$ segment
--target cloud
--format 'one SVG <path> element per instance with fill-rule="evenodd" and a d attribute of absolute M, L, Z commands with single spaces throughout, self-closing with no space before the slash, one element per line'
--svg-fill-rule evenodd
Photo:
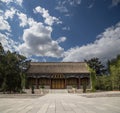
<path fill-rule="evenodd" d="M 28 23 L 27 15 L 23 13 L 19 12 L 21 13 L 17 13 L 17 15 L 20 21 L 20 25 L 21 27 L 25 27 Z"/>
<path fill-rule="evenodd" d="M 73 6 L 73 5 L 77 5 L 81 4 L 81 0 L 67 0 L 68 3 Z"/>
<path fill-rule="evenodd" d="M 30 62 L 41 62 L 35 58 L 29 58 L 27 59 L 32 61 Z"/>
<path fill-rule="evenodd" d="M 12 38 L 8 38 L 7 35 L 0 33 L 0 42 L 2 43 L 2 47 L 3 46 L 5 51 L 7 51 L 8 50 L 13 52 L 14 51 L 18 51 L 18 46 L 19 44 L 11 39 Z"/>
<path fill-rule="evenodd" d="M 0 30 L 6 30 L 10 32 L 11 31 L 11 27 L 10 27 L 8 19 L 11 18 L 9 19 L 13 19 L 13 18 L 16 13 L 17 9 L 16 9 L 12 7 L 10 8 L 9 8 L 6 10 L 5 11 L 1 10 L 0 11 Z"/>
<path fill-rule="evenodd" d="M 0 0 L 3 2 L 9 4 L 11 2 L 13 2 L 13 0 Z"/>
<path fill-rule="evenodd" d="M 15 10 L 12 6 L 11 8 L 7 7 L 5 11 L 4 10 L 0 10 L 0 42 L 1 42 L 3 46 L 6 51 L 8 50 L 13 51 L 17 51 L 18 43 L 14 41 L 10 38 L 8 38 L 12 35 L 10 34 L 12 29 L 10 25 L 8 19 L 10 19 L 8 18 L 13 19 L 14 14 L 16 13 L 16 8 Z M 12 2 L 12 0 L 8 0 L 4 1 L 2 0 L 2 2 L 4 2 L 8 4 L 8 3 Z"/>
<path fill-rule="evenodd" d="M 66 30 L 69 31 L 70 29 L 69 25 L 67 28 L 66 26 L 62 28 L 62 30 Z"/>
<path fill-rule="evenodd" d="M 81 4 L 81 0 L 57 0 L 57 7 L 56 5 L 55 9 L 62 13 L 69 13 L 68 6 L 76 6 Z"/>
<path fill-rule="evenodd" d="M 55 23 L 60 24 L 58 23 L 62 23 L 59 19 L 53 16 L 50 16 L 49 11 L 43 8 L 39 7 L 36 7 L 36 13 L 40 13 L 44 20 L 44 23 L 38 22 L 33 19 L 28 17 L 27 14 L 23 13 L 19 10 L 12 7 L 11 8 L 7 7 L 7 10 L 3 11 L 4 10 L 0 10 L 0 15 L 1 13 L 0 20 L 0 30 L 4 30 L 4 31 L 3 35 L 1 31 L 0 36 L 0 42 L 2 43 L 5 50 L 16 51 L 28 57 L 29 58 L 33 56 L 43 56 L 59 58 L 63 56 L 64 50 L 59 44 L 60 43 L 65 41 L 66 40 L 65 37 L 60 38 L 58 43 L 58 40 L 53 40 L 51 35 L 53 30 L 51 26 Z M 8 22 L 9 21 L 11 21 L 7 19 L 14 19 L 14 14 L 18 20 L 19 18 L 19 26 L 22 27 L 23 27 L 23 32 L 21 45 L 19 42 L 15 42 L 15 41 L 11 39 L 11 36 L 9 32 L 12 30 Z M 8 4 L 15 1 L 13 0 L 8 0 L 10 1 L 4 3 Z"/>
<path fill-rule="evenodd" d="M 72 48 L 65 52 L 64 56 L 63 61 L 83 61 L 85 59 L 89 59 L 95 57 L 97 57 L 105 61 L 107 61 L 109 59 L 115 58 L 116 56 L 116 55 L 120 54 L 120 22 L 118 23 L 114 26 L 107 28 L 104 32 L 97 36 L 96 42 L 95 40 L 94 42 L 87 45 L 84 45 L 80 47 L 76 47 Z"/>
<path fill-rule="evenodd" d="M 112 0 L 112 6 L 117 6 L 120 2 L 120 0 Z"/>
<path fill-rule="evenodd" d="M 53 40 L 51 34 L 53 30 L 51 25 L 55 22 L 54 18 L 57 18 L 55 17 L 54 16 L 53 20 L 51 20 L 51 24 L 49 21 L 47 25 L 46 25 L 40 22 L 37 22 L 32 18 L 27 17 L 27 15 L 23 13 L 19 12 L 17 14 L 20 21 L 19 25 L 22 27 L 26 27 L 27 25 L 27 29 L 24 29 L 22 39 L 23 37 L 23 43 L 18 47 L 21 54 L 23 54 L 28 57 L 37 56 L 41 56 L 54 57 L 58 58 L 62 57 L 64 50 L 63 48 L 59 46 L 59 43 L 65 41 L 65 36 L 64 38 L 60 38 L 58 43 L 58 39 L 57 41 Z M 43 8 L 37 7 L 34 11 L 35 13 L 39 12 L 43 16 L 46 21 L 47 18 L 51 18 L 51 17 L 48 12 L 48 11 Z"/>
<path fill-rule="evenodd" d="M 81 0 L 57 0 L 59 1 L 58 4 L 59 5 L 69 5 L 73 6 L 81 4 Z"/>
<path fill-rule="evenodd" d="M 23 1 L 24 0 L 1 0 L 2 2 L 7 4 L 7 5 L 11 3 L 15 3 L 21 6 Z"/>
<path fill-rule="evenodd" d="M 45 20 L 44 21 L 46 24 L 51 26 L 55 23 L 59 24 L 62 23 L 59 19 L 53 16 L 50 16 L 49 11 L 48 13 L 48 9 L 47 11 L 46 9 L 39 6 L 37 7 L 33 10 L 35 14 L 36 13 L 40 13 Z"/>
<path fill-rule="evenodd" d="M 94 6 L 94 2 L 92 3 L 88 6 L 88 8 L 92 8 Z"/>
<path fill-rule="evenodd" d="M 59 46 L 57 41 L 52 40 L 51 36 L 52 28 L 48 26 L 44 26 L 43 24 L 39 22 L 38 24 L 37 22 L 29 28 L 24 30 L 23 39 L 24 43 L 23 44 L 19 46 L 19 51 L 23 54 L 27 56 L 33 56 L 31 55 L 40 56 L 56 57 L 58 58 L 61 57 L 64 51 L 64 49 Z"/>
<path fill-rule="evenodd" d="M 23 1 L 24 0 L 15 0 L 17 4 L 18 3 L 20 5 L 22 5 Z"/>
<path fill-rule="evenodd" d="M 14 13 L 15 15 L 17 10 L 12 7 L 11 6 L 10 10 L 6 10 L 4 14 L 5 18 L 6 19 L 11 18 L 9 19 L 13 19 Z"/>
<path fill-rule="evenodd" d="M 58 40 L 53 40 L 51 35 L 53 28 L 52 30 L 52 25 L 55 23 L 60 24 L 58 23 L 62 23 L 59 19 L 55 17 L 50 15 L 48 11 L 48 10 L 45 9 L 40 7 L 36 7 L 35 12 L 41 14 L 42 18 L 43 16 L 44 22 L 45 24 L 44 24 L 40 22 L 36 22 L 33 18 L 30 18 L 26 15 L 28 14 L 23 13 L 17 9 L 16 9 L 12 7 L 7 7 L 7 10 L 3 11 L 4 10 L 0 10 L 0 15 L 1 13 L 0 20 L 0 30 L 7 30 L 3 32 L 5 33 L 4 34 L 0 33 L 0 42 L 2 43 L 5 50 L 16 51 L 17 51 L 29 57 L 34 56 L 41 56 L 54 57 L 58 58 L 62 57 L 64 50 L 60 45 L 59 47 L 59 43 L 63 42 L 67 39 L 64 37 L 59 38 L 59 42 Z M 22 41 L 24 41 L 21 44 L 16 42 L 7 36 L 11 30 L 11 28 L 8 22 L 9 17 L 11 19 L 15 18 L 14 17 L 15 14 L 18 17 L 19 21 L 19 26 L 21 27 L 25 27 L 25 29 L 23 31 Z M 7 1 L 1 1 L 7 4 L 14 2 L 15 2 L 14 0 L 11 0 Z"/>
<path fill-rule="evenodd" d="M 57 39 L 57 41 L 58 43 L 65 42 L 67 38 L 65 37 L 61 37 Z"/>
<path fill-rule="evenodd" d="M 5 30 L 10 31 L 11 28 L 8 22 L 1 16 L 0 17 L 0 30 Z"/>
<path fill-rule="evenodd" d="M 54 8 L 62 13 L 68 13 L 68 9 L 64 6 L 56 6 L 58 7 Z"/>
<path fill-rule="evenodd" d="M 19 26 L 22 27 L 27 27 L 25 26 L 30 27 L 36 24 L 37 22 L 33 20 L 35 19 L 31 18 L 28 18 L 26 14 L 21 12 L 17 12 L 18 19 L 21 20 L 19 22 Z"/>

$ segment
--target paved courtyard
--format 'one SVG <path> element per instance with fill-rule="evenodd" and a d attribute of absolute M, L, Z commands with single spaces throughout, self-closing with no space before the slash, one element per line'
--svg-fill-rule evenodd
<path fill-rule="evenodd" d="M 47 95 L 39 97 L 33 98 L 0 98 L 0 113 L 120 113 L 120 97 L 103 97 L 89 98 L 76 94 L 47 94 Z"/>

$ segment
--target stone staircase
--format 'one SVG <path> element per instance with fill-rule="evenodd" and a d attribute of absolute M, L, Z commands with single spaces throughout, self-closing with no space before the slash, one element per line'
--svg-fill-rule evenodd
<path fill-rule="evenodd" d="M 47 93 L 56 94 L 58 93 L 61 94 L 64 93 L 62 94 L 69 93 L 74 93 L 72 94 L 77 93 L 79 94 L 84 92 L 83 91 L 82 89 L 36 89 L 34 90 L 35 94 L 49 94 Z M 27 94 L 31 94 L 31 89 L 25 89 L 25 91 Z"/>
<path fill-rule="evenodd" d="M 55 94 L 60 93 L 60 94 L 63 93 L 68 93 L 68 90 L 66 89 L 49 89 L 49 93 Z"/>

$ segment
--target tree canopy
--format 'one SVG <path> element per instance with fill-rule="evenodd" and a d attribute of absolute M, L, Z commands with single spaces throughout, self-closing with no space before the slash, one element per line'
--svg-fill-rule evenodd
<path fill-rule="evenodd" d="M 93 58 L 89 60 L 85 60 L 90 68 L 91 73 L 91 77 L 92 89 L 103 90 L 120 90 L 120 55 L 118 55 L 115 59 L 109 60 L 107 64 L 108 65 L 107 67 L 109 68 L 105 68 L 104 65 L 102 65 L 101 61 L 97 58 Z M 103 75 L 101 76 L 94 76 L 96 75 Z M 94 74 L 92 73 L 95 72 Z M 110 73 L 105 73 L 108 72 Z"/>
<path fill-rule="evenodd" d="M 110 70 L 109 68 L 110 72 L 110 73 L 112 81 L 112 89 L 119 89 L 120 91 L 120 55 L 118 55 L 116 59 L 111 60 L 109 63 L 109 66 Z"/>
<path fill-rule="evenodd" d="M 96 75 L 103 75 L 106 71 L 105 67 L 101 62 L 99 59 L 100 58 L 92 58 L 89 60 L 85 60 L 85 61 L 88 65 L 89 67 L 95 71 Z"/>
<path fill-rule="evenodd" d="M 24 86 L 23 85 L 23 81 L 24 81 L 23 79 L 27 70 L 29 67 L 29 61 L 30 63 L 29 59 L 28 61 L 26 57 L 15 52 L 5 51 L 4 50 L 2 46 L 2 44 L 0 44 L 0 85 L 1 89 L 5 92 L 6 91 L 12 92 L 16 92 L 21 91 Z"/>

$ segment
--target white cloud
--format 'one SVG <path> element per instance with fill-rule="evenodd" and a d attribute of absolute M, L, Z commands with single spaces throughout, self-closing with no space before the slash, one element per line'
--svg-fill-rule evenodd
<path fill-rule="evenodd" d="M 0 30 L 5 30 L 10 31 L 11 28 L 8 22 L 1 16 L 0 17 Z"/>
<path fill-rule="evenodd" d="M 120 0 L 112 0 L 112 6 L 117 6 L 120 2 Z"/>
<path fill-rule="evenodd" d="M 81 4 L 81 0 L 57 0 L 57 6 L 54 8 L 62 13 L 68 13 L 69 12 L 68 7 L 69 6 L 76 6 Z"/>
<path fill-rule="evenodd" d="M 54 8 L 62 13 L 68 13 L 68 9 L 64 6 L 56 6 L 58 7 Z"/>
<path fill-rule="evenodd" d="M 17 12 L 17 15 L 20 21 L 19 23 L 20 27 L 26 27 L 26 26 L 30 27 L 38 23 L 36 21 L 35 22 L 33 18 L 28 18 L 26 14 L 21 12 Z"/>
<path fill-rule="evenodd" d="M 25 27 L 28 23 L 27 15 L 23 13 L 17 13 L 18 17 L 20 20 L 20 25 L 21 27 Z"/>
<path fill-rule="evenodd" d="M 15 10 L 12 6 L 12 8 L 9 9 L 11 10 L 6 10 L 4 14 L 5 18 L 6 19 L 11 18 L 11 20 L 16 12 L 16 8 Z"/>
<path fill-rule="evenodd" d="M 3 2 L 9 4 L 11 2 L 13 2 L 13 0 L 0 0 Z"/>
<path fill-rule="evenodd" d="M 61 22 L 58 18 L 51 16 L 50 15 L 48 11 L 43 8 L 41 8 L 43 12 L 39 12 L 45 20 L 44 20 L 47 25 L 44 24 L 40 22 L 36 22 L 33 18 L 28 18 L 27 15 L 17 10 L 12 7 L 10 8 L 8 8 L 5 12 L 1 10 L 0 11 L 0 12 L 2 16 L 0 16 L 0 30 L 7 30 L 4 34 L 0 33 L 0 43 L 1 41 L 5 50 L 16 51 L 20 52 L 20 53 L 29 57 L 33 56 L 31 55 L 38 56 L 56 57 L 57 58 L 62 57 L 64 50 L 63 48 L 59 46 L 59 43 L 64 41 L 65 39 L 63 38 L 62 37 L 60 42 L 53 40 L 51 35 L 53 28 L 52 30 L 52 25 L 55 23 L 61 23 Z M 27 27 L 23 32 L 23 36 L 21 37 L 23 42 L 20 44 L 14 41 L 10 38 L 7 38 L 10 36 L 8 36 L 11 29 L 9 24 L 7 21 L 8 18 L 13 19 L 13 18 L 15 14 L 18 16 L 19 22 L 19 26 L 22 27 Z M 8 2 L 12 2 L 12 0 L 11 1 Z"/>
<path fill-rule="evenodd" d="M 21 6 L 23 1 L 24 0 L 0 0 L 3 2 L 7 4 L 11 3 L 12 2 L 17 4 Z"/>
<path fill-rule="evenodd" d="M 62 30 L 66 30 L 69 31 L 70 29 L 69 25 L 67 28 L 66 26 L 62 28 Z"/>
<path fill-rule="evenodd" d="M 97 36 L 97 40 L 93 43 L 86 45 L 85 45 L 81 47 L 76 47 L 72 48 L 65 52 L 64 56 L 63 61 L 83 61 L 85 59 L 89 59 L 95 57 L 97 57 L 105 61 L 107 61 L 107 59 L 111 59 L 115 57 L 116 57 L 116 55 L 120 54 L 120 22 L 114 26 L 111 27 L 107 29 L 101 34 Z"/>
<path fill-rule="evenodd" d="M 94 6 L 94 2 L 92 3 L 88 6 L 88 8 L 92 8 Z"/>
<path fill-rule="evenodd" d="M 45 26 L 41 23 L 39 22 L 38 24 L 37 22 L 35 23 L 29 28 L 24 30 L 23 39 L 24 43 L 23 44 L 19 46 L 19 49 L 21 53 L 27 56 L 33 56 L 31 55 L 40 56 L 56 57 L 58 58 L 61 57 L 64 51 L 64 49 L 59 46 L 57 41 L 52 40 L 51 36 L 52 28 L 47 26 Z"/>
<path fill-rule="evenodd" d="M 61 37 L 57 39 L 57 41 L 58 43 L 65 42 L 67 38 L 65 37 Z"/>
<path fill-rule="evenodd" d="M 40 56 L 57 57 L 57 58 L 61 57 L 64 51 L 65 50 L 61 47 L 59 45 L 58 41 L 52 40 L 52 38 L 51 34 L 53 29 L 52 30 L 52 26 L 48 26 L 43 24 L 44 23 L 38 22 L 37 22 L 32 18 L 28 18 L 26 14 L 19 12 L 17 13 L 19 20 L 20 18 L 20 26 L 23 27 L 27 26 L 27 30 L 26 28 L 24 31 L 22 39 L 23 37 L 23 43 L 18 47 L 20 52 L 28 57 L 30 57 L 34 55 L 36 56 Z M 42 14 L 49 15 L 48 13 L 44 13 Z M 66 40 L 62 38 L 61 41 L 62 42 L 64 41 L 62 40 Z M 47 17 L 46 15 L 45 17 Z M 49 16 L 48 17 L 49 19 Z"/>
<path fill-rule="evenodd" d="M 47 12 L 49 11 L 39 6 L 37 7 L 33 10 L 35 14 L 36 13 L 40 13 L 45 20 L 44 21 L 46 24 L 51 26 L 55 23 L 59 24 L 62 23 L 59 19 L 53 16 L 50 16 L 49 12 Z"/>
<path fill-rule="evenodd" d="M 77 5 L 81 4 L 81 0 L 67 0 L 69 4 L 73 6 L 73 5 Z"/>
<path fill-rule="evenodd" d="M 3 14 L 3 10 L 0 10 L 0 14 Z"/>
<path fill-rule="evenodd" d="M 8 37 L 12 35 L 10 34 L 12 29 L 11 28 L 11 27 L 7 19 L 10 18 L 11 20 L 16 12 L 16 8 L 15 10 L 12 6 L 11 8 L 9 8 L 6 10 L 5 11 L 1 10 L 0 11 L 0 32 L 1 30 L 0 35 L 0 41 L 2 44 L 5 50 L 15 51 L 16 50 L 17 52 L 17 42 L 15 42 L 10 38 Z M 8 3 L 12 1 L 10 0 L 5 0 L 7 1 L 2 1 L 6 3 L 8 2 Z"/>
<path fill-rule="evenodd" d="M 23 1 L 24 0 L 14 0 L 20 5 L 22 5 Z"/>
<path fill-rule="evenodd" d="M 0 42 L 2 43 L 2 47 L 3 46 L 5 51 L 9 50 L 13 52 L 14 51 L 18 51 L 18 43 L 14 41 L 10 38 L 9 38 L 4 34 L 0 33 Z"/>
<path fill-rule="evenodd" d="M 40 62 L 40 61 L 34 58 L 27 58 L 27 59 L 32 61 L 30 62 Z"/>
<path fill-rule="evenodd" d="M 68 5 L 69 5 L 73 6 L 74 4 L 74 6 L 77 5 L 81 4 L 81 0 L 57 0 L 59 1 L 58 4 L 58 5 L 62 5 L 63 6 L 67 4 Z"/>

